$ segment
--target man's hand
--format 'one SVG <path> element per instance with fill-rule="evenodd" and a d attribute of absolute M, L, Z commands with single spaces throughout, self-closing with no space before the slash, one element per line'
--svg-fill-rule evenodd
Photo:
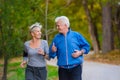
<path fill-rule="evenodd" d="M 83 55 L 84 52 L 81 50 L 82 51 L 77 50 L 76 49 L 72 55 L 72 57 L 76 58 L 82 55 Z"/>
<path fill-rule="evenodd" d="M 57 50 L 57 49 L 54 43 L 53 42 L 52 48 L 52 52 L 56 52 Z"/>

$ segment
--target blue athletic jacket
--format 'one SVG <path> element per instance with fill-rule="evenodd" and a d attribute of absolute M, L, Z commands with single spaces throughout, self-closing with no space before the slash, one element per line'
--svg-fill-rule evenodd
<path fill-rule="evenodd" d="M 77 32 L 70 30 L 66 33 L 68 34 L 65 36 L 63 34 L 59 33 L 55 36 L 50 46 L 49 52 L 49 56 L 50 58 L 54 58 L 56 55 L 58 60 L 57 65 L 60 66 L 66 66 L 78 64 L 82 64 L 83 62 L 83 56 L 79 56 L 78 58 L 73 58 L 72 56 L 72 52 L 73 54 L 75 50 L 79 50 L 84 49 L 85 51 L 84 55 L 85 54 L 89 54 L 88 53 L 90 49 L 90 45 L 89 44 L 83 36 Z M 54 42 L 54 44 L 57 48 L 57 52 L 53 53 L 51 49 L 51 48 L 53 44 Z"/>

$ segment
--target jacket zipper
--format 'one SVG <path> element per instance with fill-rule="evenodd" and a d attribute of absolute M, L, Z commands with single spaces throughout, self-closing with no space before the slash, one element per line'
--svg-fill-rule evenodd
<path fill-rule="evenodd" d="M 67 43 L 67 38 L 66 40 L 67 35 L 65 36 L 65 40 L 66 52 L 66 56 L 67 66 L 68 64 L 68 54 Z M 69 66 L 68 67 L 69 69 Z"/>

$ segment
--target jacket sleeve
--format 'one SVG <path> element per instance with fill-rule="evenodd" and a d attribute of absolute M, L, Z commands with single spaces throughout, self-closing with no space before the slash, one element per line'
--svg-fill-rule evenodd
<path fill-rule="evenodd" d="M 88 54 L 89 50 L 90 50 L 90 46 L 86 39 L 80 34 L 78 36 L 78 41 L 80 45 L 79 45 L 82 51 L 83 49 L 85 51 L 84 54 Z"/>

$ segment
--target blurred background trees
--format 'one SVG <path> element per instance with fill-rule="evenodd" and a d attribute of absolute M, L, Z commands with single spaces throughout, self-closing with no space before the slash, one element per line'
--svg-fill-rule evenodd
<path fill-rule="evenodd" d="M 48 40 L 49 44 L 57 32 L 54 21 L 55 17 L 63 15 L 67 16 L 70 20 L 70 25 L 71 29 L 79 32 L 83 35 L 84 35 L 91 45 L 91 50 L 92 50 L 96 53 L 100 53 L 100 51 L 103 53 L 107 53 L 116 49 L 120 49 L 120 4 L 119 0 L 0 0 L 0 53 L 0 57 L 4 57 L 4 68 L 3 70 L 4 72 L 2 80 L 6 80 L 7 78 L 7 68 L 8 60 L 12 57 L 14 57 L 22 55 L 23 45 L 25 41 L 30 39 L 30 37 L 28 27 L 34 23 L 36 22 L 40 22 L 43 26 L 42 33 L 43 31 L 43 35 L 42 37 L 47 40 Z"/>

